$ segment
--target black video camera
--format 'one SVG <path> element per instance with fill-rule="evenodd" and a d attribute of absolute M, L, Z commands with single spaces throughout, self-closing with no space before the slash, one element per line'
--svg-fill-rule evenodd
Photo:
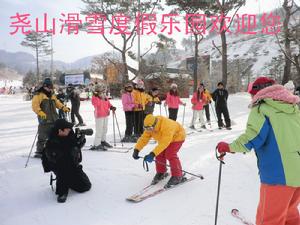
<path fill-rule="evenodd" d="M 93 134 L 93 130 L 91 129 L 82 129 L 76 128 L 75 131 L 75 136 L 77 140 L 77 144 L 79 148 L 82 148 L 86 142 L 85 135 L 90 136 Z"/>

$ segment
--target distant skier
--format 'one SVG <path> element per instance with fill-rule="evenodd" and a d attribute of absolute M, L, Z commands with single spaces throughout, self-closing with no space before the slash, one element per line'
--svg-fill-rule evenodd
<path fill-rule="evenodd" d="M 165 107 L 168 106 L 169 115 L 169 119 L 171 119 L 175 121 L 177 120 L 178 111 L 179 107 L 179 105 L 185 105 L 183 106 L 187 105 L 181 101 L 179 95 L 178 91 L 178 87 L 177 84 L 173 83 L 172 83 L 170 87 L 171 88 L 169 92 L 167 93 L 166 98 L 164 105 Z"/>
<path fill-rule="evenodd" d="M 53 84 L 50 78 L 45 78 L 45 79 L 42 85 L 36 92 L 32 100 L 32 110 L 37 114 L 39 123 L 38 128 L 38 138 L 36 146 L 36 151 L 34 157 L 41 158 L 44 146 L 45 143 L 50 133 L 51 128 L 53 127 L 54 123 L 58 118 L 58 114 L 55 108 L 61 109 L 65 112 L 69 112 L 71 110 L 62 104 L 56 97 L 53 92 Z"/>
<path fill-rule="evenodd" d="M 197 90 L 193 95 L 191 100 L 193 112 L 193 115 L 190 127 L 191 129 L 195 129 L 195 123 L 197 119 L 198 117 L 200 121 L 201 128 L 206 129 L 203 112 L 204 106 L 207 100 L 206 96 L 204 94 L 204 90 L 203 86 L 200 85 L 197 89 Z"/>
<path fill-rule="evenodd" d="M 69 84 L 67 88 L 67 93 L 68 97 L 71 101 L 71 118 L 72 122 L 75 126 L 76 127 L 83 126 L 87 125 L 83 122 L 83 120 L 79 112 L 80 108 L 80 100 L 79 91 L 75 89 L 75 87 L 71 84 Z M 78 120 L 78 124 L 75 125 L 75 116 L 76 116 Z"/>
<path fill-rule="evenodd" d="M 181 164 L 177 154 L 185 140 L 185 136 L 186 136 L 184 128 L 177 122 L 162 116 L 154 116 L 150 114 L 146 116 L 144 123 L 144 128 L 145 130 L 141 137 L 138 140 L 134 150 L 133 157 L 135 160 L 139 159 L 139 153 L 147 144 L 150 140 L 152 138 L 158 142 L 158 145 L 154 148 L 152 152 L 145 156 L 144 160 L 151 163 L 155 159 L 157 172 L 152 181 L 152 184 L 155 184 L 166 177 L 167 168 L 166 165 L 168 159 L 171 169 L 171 177 L 165 187 L 170 187 L 178 184 L 186 180 L 182 173 Z"/>
<path fill-rule="evenodd" d="M 219 129 L 223 128 L 224 126 L 224 124 L 222 118 L 222 114 L 223 114 L 225 122 L 225 128 L 229 130 L 231 129 L 231 121 L 229 115 L 228 106 L 227 108 L 228 91 L 224 88 L 224 84 L 221 82 L 219 82 L 217 86 L 217 89 L 213 92 L 212 97 L 215 103 L 215 107 L 218 121 L 218 125 Z"/>
<path fill-rule="evenodd" d="M 300 218 L 298 208 L 300 201 L 300 111 L 296 104 L 300 102 L 299 96 L 292 95 L 281 85 L 274 85 L 275 81 L 266 77 L 258 77 L 249 88 L 249 91 L 252 96 L 251 107 L 251 111 L 248 118 L 246 132 L 230 144 L 223 142 L 218 143 L 217 148 L 219 153 L 249 152 L 253 148 L 258 159 L 257 161 L 261 183 L 260 190 L 260 199 L 257 211 L 256 220 L 256 225 L 300 225 Z"/>

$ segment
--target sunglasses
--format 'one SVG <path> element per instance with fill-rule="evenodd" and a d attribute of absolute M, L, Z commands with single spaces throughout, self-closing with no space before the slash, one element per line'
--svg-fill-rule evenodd
<path fill-rule="evenodd" d="M 274 84 L 270 82 L 268 83 L 254 85 L 252 86 L 252 90 L 260 90 L 269 86 L 272 86 Z"/>

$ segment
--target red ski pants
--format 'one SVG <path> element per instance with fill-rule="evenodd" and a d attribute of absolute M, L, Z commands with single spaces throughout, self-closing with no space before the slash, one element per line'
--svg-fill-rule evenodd
<path fill-rule="evenodd" d="M 166 160 L 168 160 L 170 164 L 171 172 L 171 176 L 175 176 L 177 177 L 182 176 L 182 170 L 180 161 L 177 155 L 177 153 L 181 147 L 184 141 L 179 141 L 181 142 L 174 142 L 170 143 L 166 149 L 157 156 L 156 157 L 156 169 L 157 173 L 165 173 L 167 169 L 166 166 Z"/>
<path fill-rule="evenodd" d="M 261 184 L 260 191 L 260 199 L 257 211 L 256 220 L 256 225 L 300 225 L 300 217 L 298 207 L 300 203 L 300 187 L 297 188 L 293 187 L 278 185 L 273 185 Z"/>

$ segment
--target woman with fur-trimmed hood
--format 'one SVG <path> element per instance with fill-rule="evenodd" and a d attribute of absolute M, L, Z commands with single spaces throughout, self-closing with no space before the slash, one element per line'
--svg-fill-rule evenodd
<path fill-rule="evenodd" d="M 246 132 L 230 144 L 223 142 L 219 142 L 217 146 L 218 152 L 222 154 L 229 152 L 231 153 L 240 152 L 250 152 L 253 148 L 258 159 L 257 162 L 261 182 L 260 191 L 260 199 L 257 210 L 256 221 L 256 225 L 300 225 L 300 218 L 298 208 L 300 201 L 300 112 L 297 105 L 300 101 L 300 98 L 291 93 L 281 85 L 277 85 L 274 80 L 266 77 L 258 77 L 249 88 L 249 92 L 252 96 L 251 107 L 251 111 L 248 118 Z"/>

